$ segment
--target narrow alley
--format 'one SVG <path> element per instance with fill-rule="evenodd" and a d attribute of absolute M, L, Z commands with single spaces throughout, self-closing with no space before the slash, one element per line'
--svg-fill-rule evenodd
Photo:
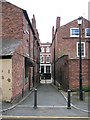
<path fill-rule="evenodd" d="M 10 110 L 8 110 L 4 112 L 3 111 L 3 116 L 54 116 L 52 117 L 59 116 L 64 116 L 62 117 L 66 116 L 68 117 L 70 116 L 74 116 L 78 117 L 76 116 L 87 117 L 88 115 L 88 113 L 78 110 L 74 108 L 70 109 L 67 109 L 67 103 L 65 99 L 61 93 L 61 92 L 56 89 L 52 84 L 46 83 L 44 84 L 40 84 L 37 88 L 37 107 L 35 110 L 34 105 L 34 92 L 31 92 L 29 96 L 22 102 L 19 104 L 14 108 Z"/>

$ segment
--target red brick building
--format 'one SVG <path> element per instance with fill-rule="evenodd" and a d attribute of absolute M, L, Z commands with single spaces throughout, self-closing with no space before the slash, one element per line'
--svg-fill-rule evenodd
<path fill-rule="evenodd" d="M 41 75 L 44 75 L 42 76 L 46 78 L 44 79 L 50 79 L 51 77 L 51 50 L 50 45 L 52 45 L 48 42 L 46 43 L 40 43 L 41 50 L 40 57 L 40 71 Z"/>
<path fill-rule="evenodd" d="M 26 90 L 29 90 L 39 82 L 39 63 L 40 57 L 39 59 L 40 54 L 39 37 L 38 31 L 36 28 L 36 22 L 35 17 L 33 14 L 32 22 L 33 23 L 31 23 L 27 13 L 26 10 L 24 10 L 8 2 L 0 2 L 0 25 L 0 42 L 2 43 L 2 47 L 0 49 L 0 61 L 2 65 L 2 69 L 0 71 L 1 75 L 0 78 L 2 82 L 2 91 L 3 95 L 2 97 L 4 101 L 8 101 L 10 102 L 15 100 L 19 98 L 24 95 Z M 8 63 L 9 65 L 9 66 L 7 65 Z M 5 68 L 6 65 L 6 70 Z"/>
<path fill-rule="evenodd" d="M 56 73 L 56 82 L 57 82 L 62 85 L 63 88 L 66 89 L 70 88 L 71 89 L 75 89 L 79 87 L 79 29 L 77 21 L 77 19 L 74 20 L 62 26 L 60 26 L 60 17 L 57 17 L 56 22 L 56 27 L 55 31 L 53 26 L 52 31 L 52 47 L 51 45 L 52 53 L 52 75 L 54 79 L 54 58 L 53 54 L 54 46 L 54 39 L 55 41 L 55 57 Z M 89 51 L 90 51 L 89 43 L 86 41 L 90 41 L 90 22 L 84 18 L 83 19 L 83 23 L 81 27 L 81 34 L 82 56 L 82 71 L 83 87 L 88 85 L 89 77 L 89 69 L 88 65 L 90 61 Z"/>

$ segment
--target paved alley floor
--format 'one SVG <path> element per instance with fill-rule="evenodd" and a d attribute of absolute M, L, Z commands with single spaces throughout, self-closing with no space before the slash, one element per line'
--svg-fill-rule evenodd
<path fill-rule="evenodd" d="M 34 92 L 31 93 L 24 101 L 19 104 L 14 108 L 10 110 L 6 110 L 8 111 L 3 112 L 3 115 L 8 116 L 76 116 L 87 117 L 88 115 L 88 113 L 86 112 L 84 112 L 80 110 L 78 110 L 72 107 L 71 109 L 67 109 L 67 103 L 65 99 L 61 93 L 50 84 L 40 84 L 37 89 L 37 107 L 35 110 L 34 105 Z"/>

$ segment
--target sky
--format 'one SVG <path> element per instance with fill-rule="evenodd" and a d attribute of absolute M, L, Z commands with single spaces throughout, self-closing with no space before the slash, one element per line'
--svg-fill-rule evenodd
<path fill-rule="evenodd" d="M 79 18 L 77 17 L 82 16 L 86 18 L 87 20 L 88 18 L 88 4 L 89 0 L 7 0 L 7 1 L 12 3 L 26 10 L 27 10 L 27 12 L 31 21 L 33 14 L 35 15 L 36 20 L 36 24 L 39 34 L 41 43 L 42 42 L 51 42 L 52 40 L 52 28 L 53 26 L 56 27 L 56 18 L 57 16 L 61 17 L 60 25 L 62 26 L 63 25 L 73 20 Z"/>

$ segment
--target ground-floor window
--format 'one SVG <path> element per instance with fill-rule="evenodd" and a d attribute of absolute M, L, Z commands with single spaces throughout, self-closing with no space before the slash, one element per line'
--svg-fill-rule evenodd
<path fill-rule="evenodd" d="M 44 71 L 44 66 L 41 66 L 41 72 L 43 75 Z"/>
<path fill-rule="evenodd" d="M 81 56 L 84 57 L 85 57 L 85 42 L 81 42 Z M 78 41 L 77 43 L 77 57 L 79 57 L 80 53 L 80 45 Z"/>
<path fill-rule="evenodd" d="M 28 68 L 26 57 L 25 60 L 25 85 L 28 81 L 28 72 L 29 66 Z"/>
<path fill-rule="evenodd" d="M 46 66 L 46 73 L 50 73 L 50 66 Z"/>

